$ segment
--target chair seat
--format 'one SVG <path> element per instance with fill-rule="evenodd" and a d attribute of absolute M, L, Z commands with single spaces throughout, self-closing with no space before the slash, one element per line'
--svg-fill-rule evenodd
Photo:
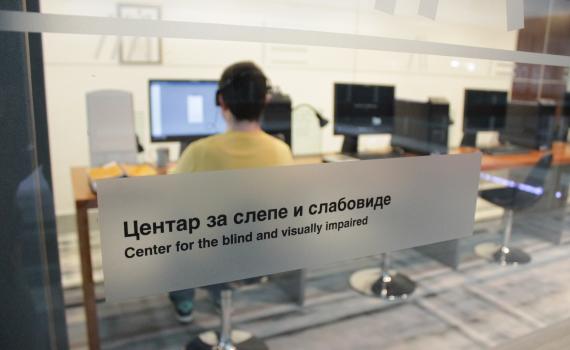
<path fill-rule="evenodd" d="M 483 199 L 503 208 L 509 210 L 521 210 L 532 206 L 541 196 L 514 188 L 504 187 L 506 188 L 500 188 L 480 191 L 479 196 Z"/>

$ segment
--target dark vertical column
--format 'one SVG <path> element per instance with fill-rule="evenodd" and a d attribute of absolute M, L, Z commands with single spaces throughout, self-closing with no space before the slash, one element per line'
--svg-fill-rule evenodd
<path fill-rule="evenodd" d="M 570 55 L 570 43 L 567 39 L 570 35 L 570 4 L 565 0 L 552 0 L 552 13 L 539 17 L 525 17 L 525 28 L 519 31 L 517 42 L 517 50 L 562 55 Z M 512 89 L 512 98 L 516 100 L 535 100 L 539 98 L 554 99 L 560 106 L 566 90 L 567 68 L 524 64 L 516 64 L 515 73 Z M 548 1 L 540 2 L 526 1 L 525 5 L 529 13 L 544 13 L 544 7 L 548 5 Z"/>
<path fill-rule="evenodd" d="M 539 96 L 541 71 L 542 67 L 538 65 L 534 65 L 517 63 L 515 67 L 511 98 L 514 100 L 528 100 L 535 101 Z M 525 18 L 525 28 L 519 31 L 517 41 L 517 50 L 542 53 L 544 46 L 544 42 L 546 35 L 546 18 L 541 17 L 539 18 Z"/>
<path fill-rule="evenodd" d="M 52 189 L 44 89 L 41 38 L 39 34 L 0 32 L 0 41 L 2 48 L 0 60 L 0 298 L 2 302 L 0 322 L 0 349 L 68 349 L 59 265 Z M 1 10 L 38 11 L 38 1 L 7 0 L 0 2 Z"/>

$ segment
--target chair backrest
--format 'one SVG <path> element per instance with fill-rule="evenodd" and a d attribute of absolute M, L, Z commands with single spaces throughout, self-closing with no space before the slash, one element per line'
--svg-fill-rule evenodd
<path fill-rule="evenodd" d="M 545 184 L 549 171 L 551 167 L 553 158 L 552 153 L 548 153 L 542 157 L 535 165 L 531 170 L 524 183 L 531 186 L 535 187 L 539 187 L 544 188 Z"/>
<path fill-rule="evenodd" d="M 131 93 L 126 91 L 114 90 L 100 90 L 87 93 L 86 98 L 88 125 L 88 131 L 90 151 L 90 162 L 91 166 L 99 166 L 112 161 L 116 161 L 122 163 L 137 163 L 137 148 L 134 121 L 133 102 Z"/>
<path fill-rule="evenodd" d="M 514 197 L 513 200 L 513 209 L 520 210 L 531 207 L 543 197 L 545 184 L 547 179 L 552 162 L 552 154 L 548 153 L 539 160 L 531 170 L 524 182 L 525 185 L 535 187 L 543 190 L 540 193 L 519 188 L 513 192 Z"/>

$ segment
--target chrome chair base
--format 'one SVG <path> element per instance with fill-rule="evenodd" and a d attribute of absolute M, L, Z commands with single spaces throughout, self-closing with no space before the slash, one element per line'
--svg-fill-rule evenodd
<path fill-rule="evenodd" d="M 186 346 L 186 350 L 268 350 L 267 344 L 260 339 L 255 337 L 250 333 L 245 331 L 235 330 L 231 332 L 231 342 L 225 344 L 220 342 L 219 335 L 217 332 L 211 331 L 202 333 Z"/>
<path fill-rule="evenodd" d="M 483 243 L 475 246 L 475 253 L 480 257 L 498 264 L 502 266 L 515 266 L 529 263 L 531 260 L 531 256 L 519 248 L 503 246 L 491 243 Z"/>
<path fill-rule="evenodd" d="M 382 298 L 388 300 L 394 300 L 405 299 L 413 293 L 416 287 L 416 283 L 407 276 L 397 272 L 389 271 L 384 271 L 380 268 L 374 268 L 357 271 L 350 276 L 350 286 L 356 291 L 364 295 Z"/>
<path fill-rule="evenodd" d="M 531 261 L 531 257 L 529 254 L 518 248 L 502 246 L 492 255 L 492 260 L 497 263 L 504 266 L 511 265 L 527 264 Z"/>
<path fill-rule="evenodd" d="M 235 330 L 232 329 L 232 323 L 231 319 L 233 310 L 232 305 L 232 289 L 226 289 L 221 291 L 221 328 L 219 332 L 215 332 L 211 331 L 202 333 L 186 346 L 186 350 L 269 350 L 265 343 L 248 332 Z"/>

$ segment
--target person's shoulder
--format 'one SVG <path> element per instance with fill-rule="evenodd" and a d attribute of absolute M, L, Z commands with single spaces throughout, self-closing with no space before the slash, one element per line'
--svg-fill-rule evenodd
<path fill-rule="evenodd" d="M 181 173 L 199 171 L 203 168 L 204 163 L 206 159 L 209 159 L 214 149 L 216 144 L 218 144 L 218 135 L 214 135 L 194 141 L 184 150 L 179 159 L 174 173 Z"/>
<path fill-rule="evenodd" d="M 212 145 L 216 143 L 216 139 L 215 139 L 217 135 L 202 138 L 194 141 L 190 143 L 187 147 L 182 153 L 180 157 L 182 161 L 191 157 L 194 158 L 198 155 L 207 152 L 212 146 Z"/>
<path fill-rule="evenodd" d="M 289 147 L 284 141 L 279 138 L 269 134 L 265 132 L 262 133 L 262 134 L 265 139 L 269 142 L 278 147 L 282 148 L 286 148 L 288 149 Z"/>
<path fill-rule="evenodd" d="M 273 147 L 277 152 L 280 155 L 288 162 L 293 159 L 292 158 L 292 153 L 289 145 L 282 140 L 274 136 L 265 133 L 267 139 L 269 143 L 271 143 Z"/>
<path fill-rule="evenodd" d="M 193 142 L 189 145 L 187 149 L 191 152 L 195 152 L 204 151 L 208 150 L 211 146 L 219 142 L 223 134 L 216 134 L 218 135 L 214 135 L 199 139 Z"/>

